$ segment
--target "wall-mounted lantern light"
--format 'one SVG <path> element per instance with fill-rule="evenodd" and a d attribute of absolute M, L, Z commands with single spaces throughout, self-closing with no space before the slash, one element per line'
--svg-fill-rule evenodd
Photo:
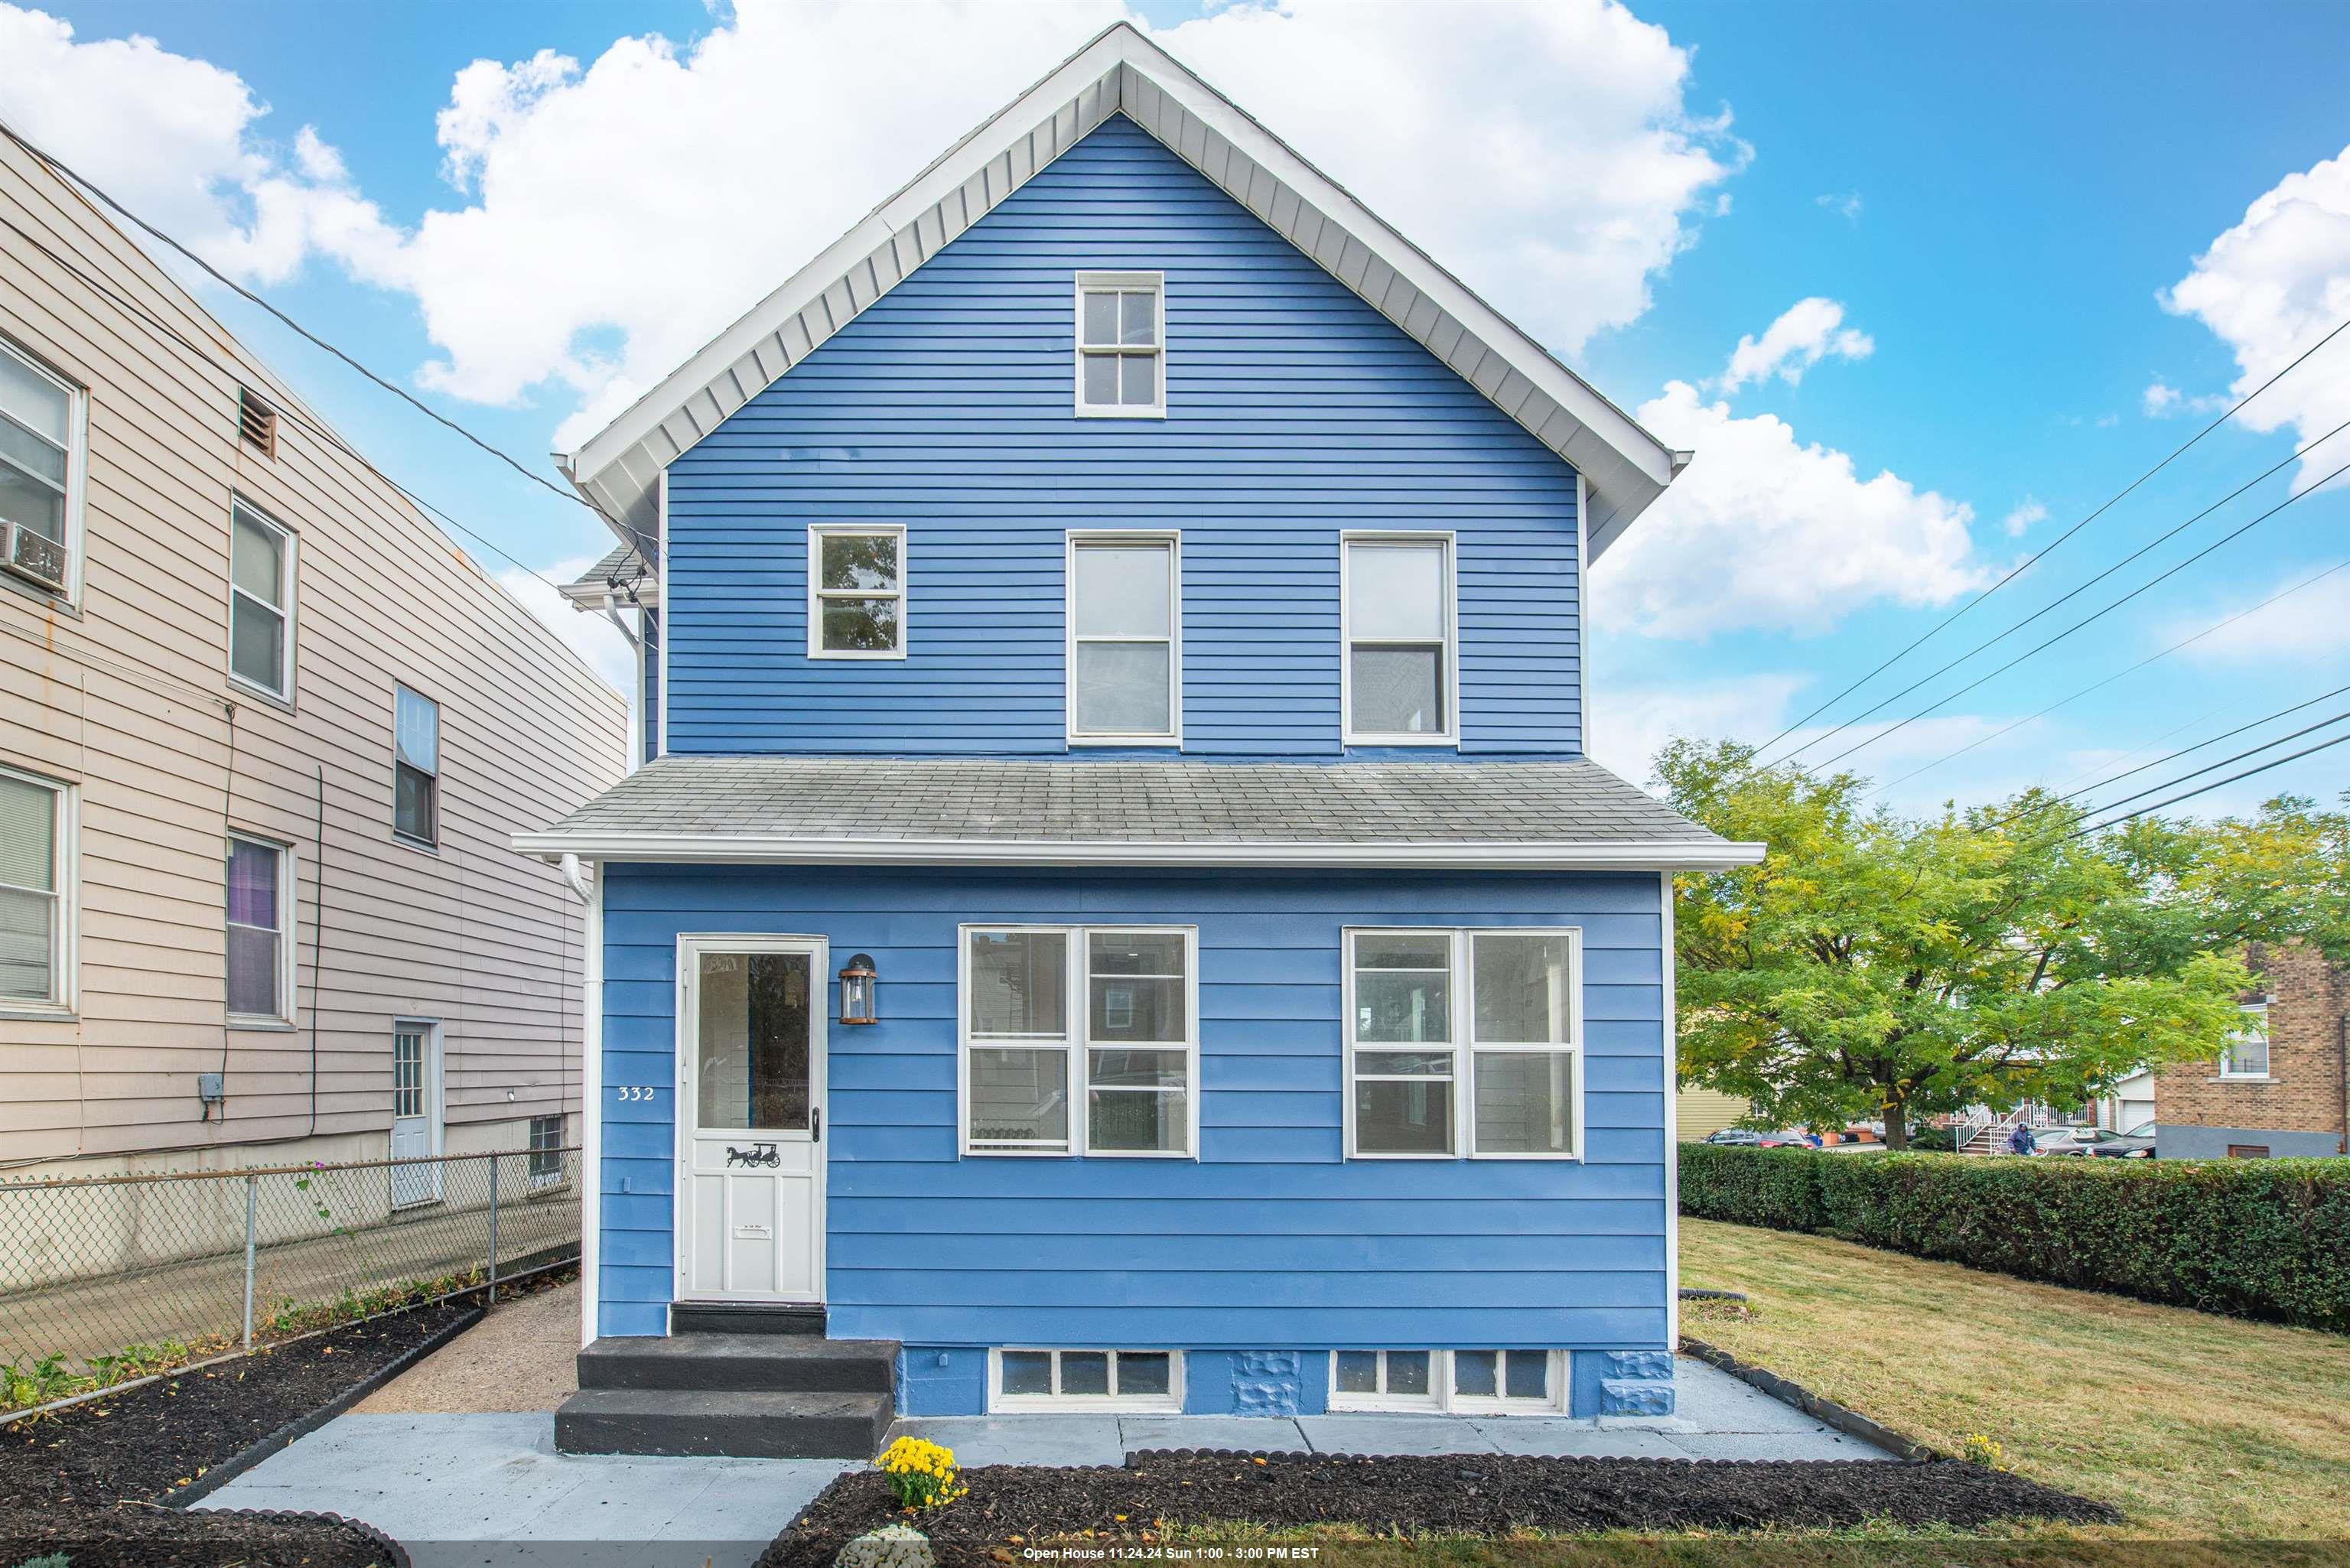
<path fill-rule="evenodd" d="M 868 954 L 860 952 L 853 956 L 839 973 L 840 1002 L 839 1022 L 844 1024 L 870 1024 L 876 1022 L 875 1002 L 878 979 L 873 959 Z"/>

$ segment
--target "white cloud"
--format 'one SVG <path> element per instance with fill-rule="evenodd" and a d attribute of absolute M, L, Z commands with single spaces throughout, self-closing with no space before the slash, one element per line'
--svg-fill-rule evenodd
<path fill-rule="evenodd" d="M 1628 780 L 1644 784 L 1652 775 L 1654 759 L 1669 741 L 1683 738 L 1709 741 L 1729 738 L 1757 743 L 1777 730 L 1793 695 L 1810 682 L 1810 677 L 1794 673 L 1754 673 L 1726 680 L 1670 684 L 1607 682 L 1594 700 L 1586 744 L 1595 760 Z"/>
<path fill-rule="evenodd" d="M 2034 497 L 2027 496 L 2023 501 L 2007 514 L 2002 522 L 2003 532 L 2010 537 L 2019 537 L 2033 525 L 2049 516 L 2046 506 Z"/>
<path fill-rule="evenodd" d="M 2158 646 L 2168 646 L 2251 607 L 2251 612 L 2199 639 L 2182 650 L 2188 658 L 2209 664 L 2272 663 L 2281 670 L 2326 661 L 2350 653 L 2350 574 L 2335 574 L 2278 598 L 2274 604 L 2262 605 L 2277 588 L 2243 596 L 2239 602 L 2218 604 L 2178 620 L 2158 638 Z"/>
<path fill-rule="evenodd" d="M 1862 481 L 1849 454 L 1814 443 L 1800 445 L 1792 428 L 1773 415 L 1736 418 L 1723 402 L 1704 403 L 1695 387 L 1676 380 L 1636 412 L 1640 421 L 1673 447 L 1696 450 L 1698 458 L 1596 567 L 1595 601 L 1599 616 L 1648 635 L 1690 638 L 1749 628 L 1814 632 L 1863 604 L 1884 598 L 1910 608 L 1943 604 L 1982 580 L 1971 558 L 1971 508 L 1886 472 Z"/>
<path fill-rule="evenodd" d="M 1844 327 L 1845 306 L 1835 301 L 1815 296 L 1800 300 L 1771 323 L 1760 338 L 1742 335 L 1722 374 L 1712 385 L 1723 392 L 1732 392 L 1748 384 L 1766 381 L 1774 376 L 1791 386 L 1798 384 L 1806 369 L 1829 357 L 1857 360 L 1874 353 L 1875 342 L 1866 333 Z"/>
<path fill-rule="evenodd" d="M 583 658 L 595 673 L 619 691 L 632 693 L 635 680 L 632 649 L 607 618 L 577 611 L 549 585 L 575 581 L 597 563 L 598 556 L 580 556 L 558 561 L 539 568 L 537 576 L 512 566 L 495 574 L 502 586 Z"/>
<path fill-rule="evenodd" d="M 2350 148 L 2343 154 L 2286 177 L 2251 203 L 2241 222 L 2217 236 L 2186 276 L 2158 297 L 2166 309 L 2200 320 L 2231 349 L 2240 372 L 2231 390 L 2240 399 L 2294 359 L 2350 315 Z M 2338 340 L 2247 406 L 2238 419 L 2258 431 L 2293 426 L 2304 444 L 2350 417 L 2350 343 Z M 2314 453 L 2304 461 L 2304 474 L 2323 460 L 2329 469 L 2336 461 Z"/>
<path fill-rule="evenodd" d="M 1814 197 L 1815 205 L 1852 222 L 1856 222 L 1864 211 L 1864 202 L 1860 193 L 1856 191 L 1846 193 L 1824 193 Z"/>
<path fill-rule="evenodd" d="M 2213 412 L 2228 406 L 2229 400 L 2214 395 L 2189 396 L 2158 378 L 2149 383 L 2141 395 L 2142 412 L 2148 418 L 2168 418 L 2178 414 Z"/>
<path fill-rule="evenodd" d="M 65 23 L 0 5 L 0 111 L 224 265 L 262 282 L 283 280 L 312 254 L 330 257 L 366 283 L 412 295 L 439 355 L 418 372 L 421 382 L 470 400 L 510 405 L 550 390 L 573 414 L 556 438 L 567 445 L 658 379 L 935 155 L 1103 26 L 1127 14 L 1120 0 L 1010 6 L 946 1 L 847 6 L 743 0 L 691 45 L 652 36 L 621 38 L 588 62 L 546 50 L 513 63 L 479 59 L 457 73 L 435 128 L 455 203 L 395 229 L 352 186 L 335 151 L 307 127 L 288 149 L 264 137 L 266 109 L 235 75 L 141 39 L 77 44 Z M 1650 284 L 1689 244 L 1747 150 L 1685 104 L 1689 53 L 1610 0 L 1452 8 L 1286 0 L 1217 10 L 1157 36 L 1548 342 L 1569 352 L 1647 309 Z"/>

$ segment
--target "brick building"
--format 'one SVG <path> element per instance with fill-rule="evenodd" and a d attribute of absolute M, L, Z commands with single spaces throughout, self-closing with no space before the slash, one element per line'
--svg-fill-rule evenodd
<path fill-rule="evenodd" d="M 2252 948 L 2247 962 L 2259 977 L 2263 994 L 2245 1003 L 2246 1028 L 2216 1060 L 2174 1064 L 2161 1069 L 2157 1087 L 2161 1158 L 2340 1156 L 2350 1152 L 2350 971 L 2328 962 L 2314 950 L 2296 945 Z"/>

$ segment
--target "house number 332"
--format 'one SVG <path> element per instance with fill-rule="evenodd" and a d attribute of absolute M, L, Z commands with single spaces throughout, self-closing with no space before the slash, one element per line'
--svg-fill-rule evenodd
<path fill-rule="evenodd" d="M 626 1085 L 619 1087 L 617 1091 L 619 1100 L 623 1103 L 650 1101 L 656 1098 L 659 1091 L 654 1086 Z"/>

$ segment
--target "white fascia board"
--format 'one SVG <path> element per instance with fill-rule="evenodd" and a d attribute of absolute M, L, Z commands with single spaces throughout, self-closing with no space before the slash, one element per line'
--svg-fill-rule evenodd
<path fill-rule="evenodd" d="M 512 845 L 518 852 L 553 859 L 567 854 L 596 860 L 716 864 L 1141 867 L 1717 871 L 1761 863 L 1766 847 L 1761 843 L 1662 841 L 1582 844 L 1567 842 L 1400 843 L 1045 841 L 931 839 L 819 840 L 783 836 L 646 833 L 615 834 L 544 832 L 514 835 Z"/>

